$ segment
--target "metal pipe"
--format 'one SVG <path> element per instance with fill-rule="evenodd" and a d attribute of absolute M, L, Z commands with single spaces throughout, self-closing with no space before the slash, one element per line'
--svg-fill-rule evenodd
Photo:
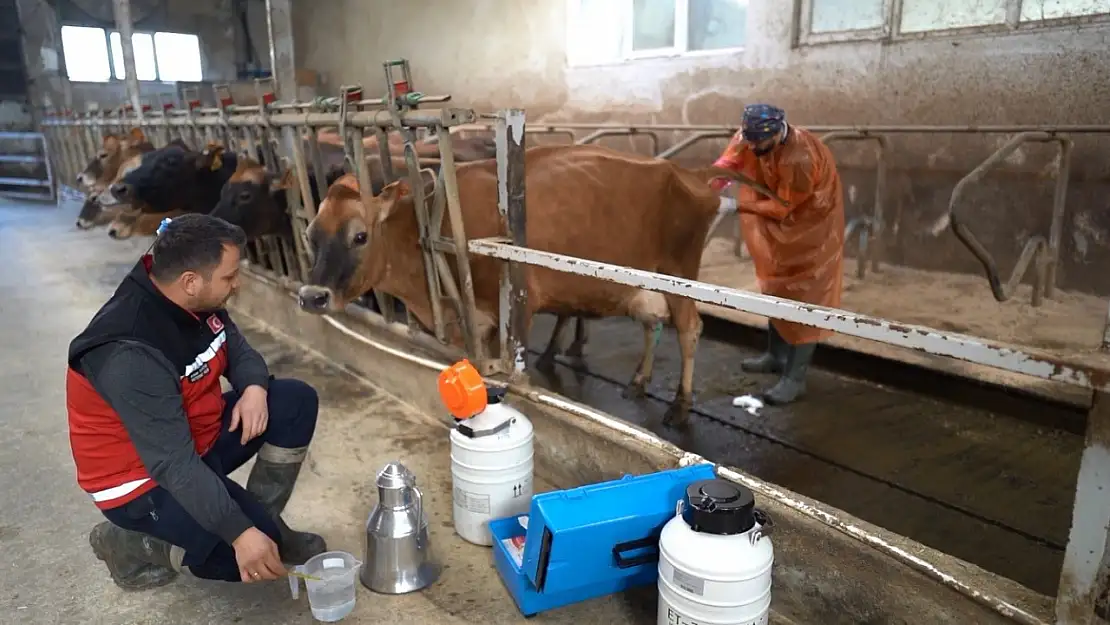
<path fill-rule="evenodd" d="M 856 274 L 858 279 L 863 280 L 866 275 L 866 261 L 869 256 L 868 247 L 869 236 L 873 226 L 873 223 L 870 217 L 866 215 L 860 215 L 848 221 L 845 227 L 845 232 L 844 237 L 845 241 L 849 240 L 858 229 L 859 233 L 859 242 L 860 254 L 857 260 L 857 269 Z"/>
<path fill-rule="evenodd" d="M 520 109 L 507 109 L 500 114 L 497 122 L 495 139 L 496 143 L 498 191 L 498 208 L 503 228 L 511 243 L 524 247 L 526 243 L 525 170 L 525 112 Z M 512 378 L 520 378 L 524 373 L 529 321 L 526 277 L 524 264 L 511 262 L 503 264 L 500 283 L 499 316 L 500 353 L 503 370 Z M 474 250 L 472 241 L 470 251 Z"/>
<path fill-rule="evenodd" d="M 1066 203 L 1066 197 L 1070 178 L 1071 156 L 1074 142 L 1069 138 L 1059 138 L 1059 162 L 1056 174 L 1056 183 L 1054 191 L 1052 217 L 1048 242 L 1048 260 L 1045 272 L 1044 295 L 1050 299 L 1055 297 L 1056 277 L 1059 264 L 1060 246 L 1064 222 Z"/>
<path fill-rule="evenodd" d="M 736 132 L 728 129 L 711 131 L 700 132 L 684 139 L 666 150 L 655 155 L 656 158 L 665 159 L 670 159 L 677 154 L 687 149 L 695 144 L 708 139 L 727 138 L 731 138 Z"/>
<path fill-rule="evenodd" d="M 1056 625 L 1087 625 L 1095 622 L 1094 608 L 1107 576 L 1102 563 L 1110 543 L 1110 501 L 1105 486 L 1110 476 L 1110 398 L 1096 391 L 1087 420 L 1087 429 L 1077 479 L 1074 503 L 1068 541 L 1061 570 L 1055 607 Z"/>
<path fill-rule="evenodd" d="M 630 128 L 626 129 L 605 129 L 594 132 L 574 142 L 577 144 L 589 144 L 594 143 L 605 137 L 614 136 L 636 136 L 645 135 L 649 137 L 652 145 L 651 150 L 653 154 L 658 152 L 659 141 L 658 134 L 651 130 L 646 130 L 635 128 Z"/>
<path fill-rule="evenodd" d="M 467 247 L 467 242 L 456 173 L 456 165 L 453 150 L 453 138 L 447 129 L 440 128 L 436 130 L 439 138 L 439 151 L 442 162 L 440 172 L 443 182 L 443 188 L 455 252 L 456 267 L 461 293 L 461 316 L 465 326 L 466 347 L 467 353 L 473 355 L 475 361 L 481 363 L 487 358 L 476 320 L 477 310 L 474 292 L 474 284 Z M 441 225 L 438 220 L 434 222 L 436 230 L 429 235 L 437 238 L 441 233 Z M 438 218 L 442 220 L 442 211 Z"/>
<path fill-rule="evenodd" d="M 471 240 L 468 249 L 473 254 L 590 277 L 657 292 L 671 294 L 752 314 L 806 325 L 856 337 L 965 361 L 1011 372 L 1064 383 L 1083 388 L 1110 391 L 1110 369 L 1071 361 L 1037 350 L 1025 351 L 969 336 L 945 332 L 924 326 L 902 324 L 849 311 L 801 303 L 791 300 L 584 259 L 515 246 L 501 237 Z"/>
<path fill-rule="evenodd" d="M 289 207 L 293 230 L 294 244 L 297 248 L 299 265 L 301 269 L 301 279 L 306 281 L 310 279 L 312 260 L 311 251 L 307 248 L 306 225 L 308 220 L 315 216 L 316 210 L 307 173 L 307 166 L 299 131 L 291 127 L 286 127 L 281 130 L 286 144 L 291 150 L 296 186 L 300 193 L 301 200 L 299 208 L 294 202 L 290 202 Z M 292 193 L 288 197 L 295 199 Z"/>
<path fill-rule="evenodd" d="M 994 259 L 956 212 L 956 207 L 964 192 L 971 184 L 980 180 L 992 169 L 999 164 L 1026 142 L 1059 142 L 1067 140 L 1046 132 L 1023 132 L 1013 136 L 982 163 L 957 183 L 951 195 L 948 210 L 931 228 L 931 232 L 935 237 L 949 225 L 957 237 L 976 257 L 984 268 L 992 293 L 998 302 L 1008 301 L 1022 281 L 1026 271 L 1031 263 L 1035 264 L 1034 288 L 1031 302 L 1034 307 L 1041 306 L 1048 263 L 1044 257 L 1047 250 L 1047 243 L 1043 236 L 1033 236 L 1027 242 L 1007 284 L 1003 285 Z"/>
<path fill-rule="evenodd" d="M 576 142 L 576 134 L 570 130 L 546 130 L 542 129 L 534 130 L 530 128 L 525 131 L 528 133 L 540 135 L 564 135 L 569 137 L 571 143 Z"/>
<path fill-rule="evenodd" d="M 143 117 L 142 107 L 140 99 L 140 90 L 133 47 L 133 31 L 129 0 L 113 0 L 113 12 L 117 30 L 119 34 L 122 54 L 124 63 L 126 89 L 136 117 L 141 124 Z"/>
<path fill-rule="evenodd" d="M 401 113 L 401 121 L 405 126 L 433 128 L 438 126 L 453 127 L 468 123 L 477 117 L 473 110 L 449 108 L 412 110 Z M 187 126 L 194 124 L 204 127 L 240 126 L 257 126 L 265 123 L 264 116 L 256 113 L 229 114 L 224 121 L 213 115 L 197 115 L 191 123 L 188 119 L 171 118 L 150 120 L 152 125 Z M 271 126 L 336 126 L 339 122 L 339 114 L 334 112 L 311 112 L 307 113 L 277 113 L 267 116 Z M 390 112 L 381 110 L 352 112 L 347 115 L 346 124 L 353 127 L 372 127 L 395 128 Z M 99 125 L 92 120 L 63 120 L 49 119 L 43 121 L 43 125 L 80 126 Z"/>
<path fill-rule="evenodd" d="M 826 145 L 833 142 L 851 140 L 876 142 L 876 165 L 875 202 L 871 217 L 865 229 L 860 229 L 860 257 L 857 263 L 857 277 L 862 280 L 866 275 L 866 267 L 869 262 L 874 271 L 879 272 L 881 252 L 875 251 L 881 240 L 883 218 L 883 201 L 886 185 L 886 169 L 885 156 L 888 145 L 885 136 L 858 132 L 847 132 L 839 131 L 825 134 L 820 138 Z M 845 239 L 849 236 L 846 231 Z M 872 245 L 868 245 L 869 239 Z"/>
<path fill-rule="evenodd" d="M 291 0 L 265 0 L 271 76 L 275 79 L 275 89 L 277 97 L 281 99 L 295 100 L 297 95 L 296 84 L 294 44 Z"/>

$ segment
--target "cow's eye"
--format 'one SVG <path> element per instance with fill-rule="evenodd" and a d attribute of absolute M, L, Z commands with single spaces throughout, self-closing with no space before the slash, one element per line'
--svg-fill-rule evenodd
<path fill-rule="evenodd" d="M 354 235 L 353 240 L 353 244 L 357 246 L 363 245 L 367 243 L 368 237 L 366 232 L 359 232 Z"/>

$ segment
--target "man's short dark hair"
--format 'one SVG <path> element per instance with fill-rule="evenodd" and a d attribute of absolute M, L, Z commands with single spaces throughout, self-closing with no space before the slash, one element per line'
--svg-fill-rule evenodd
<path fill-rule="evenodd" d="M 225 245 L 242 249 L 246 242 L 246 236 L 241 228 L 222 219 L 201 213 L 190 213 L 172 219 L 156 240 L 152 248 L 153 260 L 151 270 L 152 277 L 161 282 L 171 282 L 188 270 L 198 273 L 208 279 L 221 260 Z"/>

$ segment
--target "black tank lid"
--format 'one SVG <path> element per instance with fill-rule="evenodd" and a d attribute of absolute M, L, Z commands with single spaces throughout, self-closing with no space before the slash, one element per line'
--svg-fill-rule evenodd
<path fill-rule="evenodd" d="M 719 535 L 731 535 L 744 533 L 753 528 L 756 522 L 754 504 L 754 494 L 748 489 L 725 479 L 711 479 L 694 482 L 687 487 L 682 515 L 684 520 L 693 531 Z"/>

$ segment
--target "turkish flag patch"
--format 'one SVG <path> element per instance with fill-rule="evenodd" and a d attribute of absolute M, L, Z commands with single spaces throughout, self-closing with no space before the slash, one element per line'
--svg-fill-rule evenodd
<path fill-rule="evenodd" d="M 222 322 L 217 315 L 213 314 L 207 318 L 207 323 L 211 331 L 215 334 L 217 334 L 223 330 L 224 330 L 224 326 Z"/>

